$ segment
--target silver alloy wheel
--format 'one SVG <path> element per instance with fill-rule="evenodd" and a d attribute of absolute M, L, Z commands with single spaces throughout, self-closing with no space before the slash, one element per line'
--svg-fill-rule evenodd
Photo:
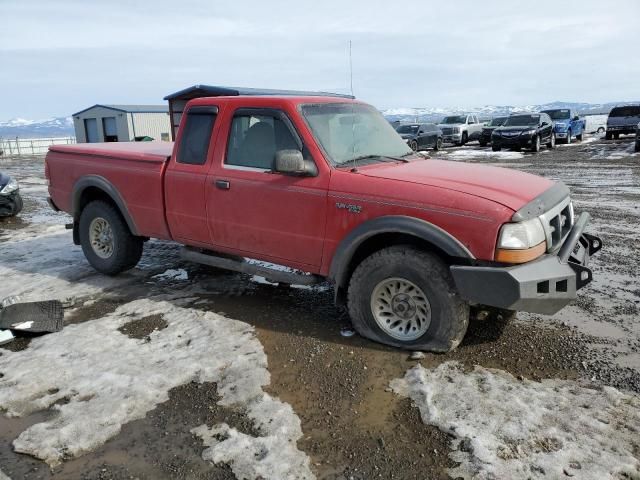
<path fill-rule="evenodd" d="M 417 286 L 409 280 L 394 277 L 383 280 L 373 290 L 370 303 L 372 314 L 379 327 L 388 335 L 398 340 L 405 341 L 415 340 L 423 335 L 429 327 L 431 322 L 431 306 L 424 292 Z"/>
<path fill-rule="evenodd" d="M 95 254 L 102 259 L 106 259 L 112 256 L 114 247 L 113 234 L 111 227 L 107 220 L 101 217 L 96 217 L 91 222 L 89 228 L 89 238 L 91 246 Z"/>
<path fill-rule="evenodd" d="M 556 139 L 555 135 L 553 132 L 551 136 L 551 140 L 550 142 L 551 148 L 553 148 L 555 147 Z"/>

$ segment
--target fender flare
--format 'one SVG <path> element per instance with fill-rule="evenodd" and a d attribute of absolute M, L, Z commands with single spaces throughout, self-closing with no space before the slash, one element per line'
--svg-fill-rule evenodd
<path fill-rule="evenodd" d="M 119 210 L 133 235 L 139 235 L 135 222 L 129 212 L 125 202 L 116 187 L 111 184 L 106 178 L 98 175 L 87 175 L 79 179 L 74 185 L 72 192 L 72 208 L 74 223 L 77 224 L 80 214 L 80 200 L 83 192 L 90 187 L 96 187 L 105 193 L 115 204 Z"/>
<path fill-rule="evenodd" d="M 355 228 L 340 242 L 332 258 L 328 278 L 334 283 L 336 296 L 338 298 L 338 291 L 345 286 L 348 280 L 349 266 L 357 250 L 366 240 L 380 234 L 392 233 L 407 234 L 429 242 L 450 256 L 470 260 L 475 258 L 469 250 L 457 239 L 441 228 L 427 221 L 407 216 L 392 215 L 381 217 L 366 221 Z"/>

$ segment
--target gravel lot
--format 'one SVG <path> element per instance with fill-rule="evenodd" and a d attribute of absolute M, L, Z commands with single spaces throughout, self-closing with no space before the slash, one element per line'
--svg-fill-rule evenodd
<path fill-rule="evenodd" d="M 0 470 L 13 479 L 192 479 L 269 478 L 269 470 L 258 470 L 285 445 L 293 445 L 291 454 L 306 459 L 287 478 L 314 478 L 303 472 L 308 468 L 317 479 L 445 479 L 461 461 L 459 454 L 472 455 L 466 443 L 436 422 L 430 422 L 416 398 L 397 394 L 389 385 L 419 363 L 429 372 L 453 360 L 469 374 L 477 366 L 509 373 L 519 386 L 549 378 L 607 393 L 606 385 L 624 392 L 625 404 L 636 405 L 640 386 L 640 231 L 640 154 L 633 154 L 631 137 L 612 142 L 589 136 L 585 141 L 536 154 L 493 151 L 473 145 L 436 152 L 433 156 L 464 162 L 480 162 L 517 169 L 563 181 L 571 187 L 577 211 L 588 210 L 593 216 L 589 230 L 600 235 L 606 247 L 593 259 L 594 283 L 580 291 L 578 301 L 553 317 L 520 313 L 515 321 L 473 320 L 461 347 L 447 355 L 426 354 L 421 360 L 410 360 L 408 354 L 355 337 L 345 338 L 339 332 L 350 324 L 345 312 L 332 306 L 332 292 L 324 286 L 308 289 L 276 286 L 242 275 L 180 262 L 175 244 L 149 241 L 139 267 L 114 279 L 101 277 L 89 267 L 63 225 L 69 218 L 52 212 L 47 207 L 42 157 L 0 160 L 0 169 L 19 179 L 26 209 L 18 218 L 0 221 L 0 296 L 18 293 L 25 298 L 60 298 L 66 305 L 66 331 L 89 322 L 120 322 L 110 335 L 120 335 L 123 342 L 152 343 L 169 335 L 173 321 L 159 313 L 127 320 L 126 307 L 137 300 L 164 301 L 200 315 L 215 314 L 249 326 L 243 335 L 256 356 L 266 355 L 268 378 L 259 385 L 267 396 L 279 399 L 294 425 L 298 418 L 302 434 L 280 437 L 265 423 L 281 417 L 256 407 L 252 400 L 224 403 L 226 375 L 215 381 L 198 377 L 170 388 L 144 415 L 126 421 L 117 435 L 77 456 L 69 454 L 53 467 L 29 455 L 16 453 L 11 443 L 32 426 L 53 420 L 70 405 L 77 408 L 83 388 L 60 399 L 41 391 L 42 407 L 12 416 L 7 367 L 13 355 L 36 353 L 55 342 L 58 334 L 21 338 L 0 348 L 0 412 Z M 569 469 L 581 465 L 570 459 L 556 471 L 538 464 L 530 466 L 530 478 L 582 477 Z M 222 433 L 223 443 L 206 443 L 191 430 L 205 424 L 210 427 L 226 423 L 234 433 Z M 640 412 L 632 409 L 628 424 L 640 428 Z M 632 440 L 627 449 L 638 463 L 640 445 Z M 102 375 L 109 367 L 95 364 L 95 375 Z M 227 460 L 211 461 L 206 447 L 214 453 Z M 640 462 L 625 472 L 640 475 Z M 61 371 L 59 389 L 68 377 Z M 232 388 L 244 388 L 241 379 Z M 242 456 L 242 447 L 254 454 Z M 491 415 L 489 410 L 470 414 Z M 99 336 L 86 341 L 100 342 Z"/>

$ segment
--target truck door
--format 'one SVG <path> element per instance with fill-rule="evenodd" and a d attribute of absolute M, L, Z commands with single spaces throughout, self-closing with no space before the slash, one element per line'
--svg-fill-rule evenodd
<path fill-rule="evenodd" d="M 210 245 L 212 240 L 209 232 L 206 208 L 207 176 L 211 167 L 211 160 L 215 135 L 217 131 L 216 124 L 218 108 L 214 106 L 196 106 L 189 109 L 182 120 L 173 156 L 165 174 L 165 206 L 168 225 L 173 239 L 186 244 L 205 246 Z"/>
<path fill-rule="evenodd" d="M 209 226 L 215 244 L 241 255 L 258 257 L 277 263 L 296 264 L 298 268 L 311 270 L 320 266 L 324 239 L 329 171 L 324 167 L 317 176 L 294 176 L 277 173 L 273 169 L 276 151 L 290 149 L 300 149 L 301 140 L 291 121 L 283 111 L 267 108 L 253 109 L 241 108 L 233 112 L 231 120 L 225 124 L 227 147 L 216 160 L 215 178 L 208 197 Z M 302 151 L 306 159 L 313 160 L 304 145 Z"/>

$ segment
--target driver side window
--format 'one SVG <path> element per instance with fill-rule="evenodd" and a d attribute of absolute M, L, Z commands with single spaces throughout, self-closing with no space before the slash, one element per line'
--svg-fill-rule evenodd
<path fill-rule="evenodd" d="M 273 170 L 277 150 L 299 149 L 298 144 L 287 124 L 275 114 L 252 112 L 244 113 L 239 110 L 233 118 L 229 137 L 225 165 L 253 168 L 264 170 Z"/>

